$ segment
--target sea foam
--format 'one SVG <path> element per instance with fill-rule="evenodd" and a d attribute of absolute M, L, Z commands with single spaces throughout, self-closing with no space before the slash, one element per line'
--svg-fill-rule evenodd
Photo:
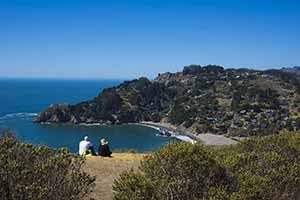
<path fill-rule="evenodd" d="M 25 113 L 21 112 L 23 113 L 13 113 L 7 114 L 1 117 L 0 116 L 0 121 L 10 120 L 13 119 L 17 119 L 21 118 L 24 119 L 28 118 L 32 118 L 38 115 L 36 114 L 38 113 Z"/>

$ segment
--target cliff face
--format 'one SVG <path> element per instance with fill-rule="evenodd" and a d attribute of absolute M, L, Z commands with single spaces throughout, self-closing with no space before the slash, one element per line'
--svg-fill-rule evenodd
<path fill-rule="evenodd" d="M 284 129 L 293 130 L 300 128 L 300 116 L 298 117 L 300 110 L 300 86 L 299 77 L 295 74 L 280 70 L 273 70 L 261 71 L 246 69 L 224 69 L 223 67 L 210 65 L 203 67 L 196 65 L 185 66 L 182 72 L 159 74 L 153 81 L 143 78 L 125 82 L 116 87 L 106 89 L 92 100 L 74 105 L 53 105 L 38 115 L 35 122 L 70 123 L 90 123 L 113 124 L 146 121 L 158 122 L 162 120 L 167 121 L 175 125 L 185 127 L 195 134 L 206 132 L 210 132 L 218 134 L 228 134 L 234 136 L 243 136 L 263 134 L 272 134 Z"/>

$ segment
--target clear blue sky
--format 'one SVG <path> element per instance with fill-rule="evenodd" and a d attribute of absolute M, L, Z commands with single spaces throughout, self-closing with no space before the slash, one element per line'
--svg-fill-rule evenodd
<path fill-rule="evenodd" d="M 276 68 L 275 67 L 300 65 L 300 0 L 293 0 L 159 0 L 32 0 L 0 0 L 0 77 L 29 77 L 104 78 L 129 78 L 141 76 L 153 77 L 160 72 L 181 70 L 184 65 L 193 64 L 218 64 L 229 67 Z"/>

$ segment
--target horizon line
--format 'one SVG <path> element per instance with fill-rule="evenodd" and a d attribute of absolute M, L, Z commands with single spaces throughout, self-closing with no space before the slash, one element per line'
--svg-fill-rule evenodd
<path fill-rule="evenodd" d="M 56 77 L 52 76 L 48 77 L 39 76 L 41 77 L 33 76 L 34 77 L 26 76 L 0 76 L 0 80 L 9 79 L 37 80 L 41 79 L 44 80 L 120 80 L 120 81 L 136 79 L 141 77 L 145 77 L 152 80 L 153 79 L 156 77 L 147 76 L 139 76 L 133 77 L 135 76 L 129 77 Z M 182 69 L 187 66 L 194 65 L 200 65 L 198 66 L 204 67 L 210 65 L 215 65 L 223 67 L 225 69 L 246 69 L 263 71 L 265 70 L 276 69 L 293 68 L 299 66 L 299 65 L 288 66 L 282 67 L 284 66 L 270 67 L 249 67 L 251 66 L 245 67 L 241 66 L 239 67 L 233 66 L 231 67 L 215 64 L 202 65 L 198 64 L 190 64 L 182 67 Z M 175 72 L 167 71 L 162 73 L 165 73 L 169 72 L 174 73 L 178 72 L 181 70 Z"/>
<path fill-rule="evenodd" d="M 133 79 L 129 77 L 125 78 L 113 78 L 93 77 L 41 77 L 32 77 L 14 76 L 0 76 L 0 80 L 9 79 L 15 79 L 32 80 L 65 80 L 124 80 Z"/>

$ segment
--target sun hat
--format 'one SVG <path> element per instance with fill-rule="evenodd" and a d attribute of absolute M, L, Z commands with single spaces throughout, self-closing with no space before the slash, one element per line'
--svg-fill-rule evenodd
<path fill-rule="evenodd" d="M 108 140 L 107 142 L 104 138 L 100 140 L 100 141 L 102 145 L 107 144 L 108 144 Z"/>

